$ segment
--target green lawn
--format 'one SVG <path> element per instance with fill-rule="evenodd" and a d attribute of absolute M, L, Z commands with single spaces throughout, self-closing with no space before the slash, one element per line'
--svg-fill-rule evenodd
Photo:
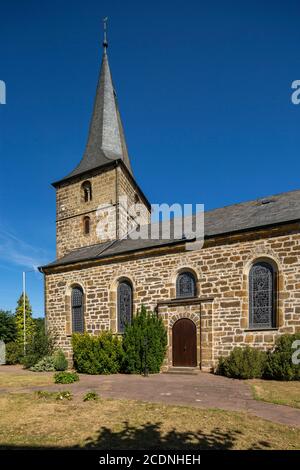
<path fill-rule="evenodd" d="M 255 399 L 264 401 L 276 404 L 286 405 L 291 406 L 296 408 L 300 408 L 300 382 L 298 381 L 283 382 L 279 381 L 275 381 L 261 380 L 256 379 L 249 381 L 252 388 Z"/>

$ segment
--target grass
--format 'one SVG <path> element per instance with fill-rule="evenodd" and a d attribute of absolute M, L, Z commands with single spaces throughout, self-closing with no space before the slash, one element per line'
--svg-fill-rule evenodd
<path fill-rule="evenodd" d="M 6 366 L 0 366 L 0 390 L 9 388 L 19 389 L 24 388 L 28 386 L 40 386 L 53 384 L 53 373 L 42 373 L 27 371 L 23 375 L 21 366 L 19 367 L 20 371 L 12 373 L 5 371 Z M 3 372 L 1 369 L 3 368 Z"/>
<path fill-rule="evenodd" d="M 44 399 L 39 398 L 37 393 L 15 394 L 0 394 L 0 449 L 34 447 L 120 449 L 188 449 L 192 450 L 211 449 L 300 449 L 300 430 L 266 421 L 243 413 L 214 410 L 202 410 L 197 408 L 149 403 L 127 400 L 117 400 L 105 399 L 83 402 L 83 395 L 72 401 L 65 400 L 59 401 L 50 394 Z"/>
<path fill-rule="evenodd" d="M 276 404 L 286 405 L 297 408 L 300 408 L 300 382 L 298 381 L 283 382 L 279 381 L 275 381 L 261 380 L 256 379 L 249 381 L 252 388 L 254 397 L 255 399 Z"/>

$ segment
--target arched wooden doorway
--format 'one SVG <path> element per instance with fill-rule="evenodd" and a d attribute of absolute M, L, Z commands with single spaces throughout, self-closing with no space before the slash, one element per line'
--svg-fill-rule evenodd
<path fill-rule="evenodd" d="M 173 366 L 178 367 L 197 367 L 197 341 L 196 326 L 194 322 L 186 318 L 182 318 L 177 321 L 174 325 L 172 331 L 173 359 Z"/>

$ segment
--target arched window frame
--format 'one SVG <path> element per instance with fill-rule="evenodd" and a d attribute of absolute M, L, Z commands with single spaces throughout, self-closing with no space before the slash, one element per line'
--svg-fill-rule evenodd
<path fill-rule="evenodd" d="M 277 322 L 277 271 L 272 262 L 263 260 L 257 260 L 252 265 L 249 272 L 249 328 L 257 330 L 262 329 L 269 329 L 276 328 Z M 261 279 L 260 282 L 264 282 L 266 289 L 258 289 L 259 275 Z M 258 315 L 259 315 L 258 309 L 260 309 L 260 313 L 266 317 L 261 319 L 264 321 L 259 321 Z"/>
<path fill-rule="evenodd" d="M 85 235 L 89 235 L 90 233 L 90 229 L 91 223 L 90 218 L 89 216 L 85 216 L 83 219 L 83 231 Z"/>
<path fill-rule="evenodd" d="M 182 271 L 177 275 L 176 282 L 176 298 L 187 298 L 196 297 L 197 295 L 197 289 L 196 278 L 194 274 L 190 271 Z M 184 287 L 182 284 L 184 281 L 186 284 Z M 190 285 L 187 284 L 189 283 Z"/>
<path fill-rule="evenodd" d="M 123 279 L 118 282 L 117 295 L 117 330 L 120 334 L 124 333 L 126 324 L 131 323 L 133 315 L 133 288 L 131 282 L 127 279 Z"/>
<path fill-rule="evenodd" d="M 81 187 L 82 187 L 83 200 L 84 202 L 88 202 L 92 200 L 92 186 L 90 181 L 87 181 L 83 182 Z"/>
<path fill-rule="evenodd" d="M 73 285 L 71 292 L 71 305 L 72 327 L 72 332 L 77 333 L 84 333 L 84 291 L 80 285 Z"/>

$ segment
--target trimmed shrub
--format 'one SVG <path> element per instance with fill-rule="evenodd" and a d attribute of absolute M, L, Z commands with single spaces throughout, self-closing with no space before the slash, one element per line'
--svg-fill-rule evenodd
<path fill-rule="evenodd" d="M 77 373 L 75 372 L 67 372 L 63 371 L 61 372 L 57 372 L 54 376 L 54 382 L 57 384 L 67 384 L 79 381 L 79 377 Z"/>
<path fill-rule="evenodd" d="M 11 342 L 6 344 L 6 348 L 5 350 L 6 354 L 5 356 L 6 364 L 12 365 L 19 364 L 22 362 L 23 356 L 23 346 L 19 343 L 15 342 Z"/>
<path fill-rule="evenodd" d="M 55 370 L 54 364 L 54 360 L 53 356 L 45 356 L 45 357 L 38 361 L 34 366 L 30 367 L 30 370 L 36 372 L 50 372 Z"/>
<path fill-rule="evenodd" d="M 285 381 L 296 380 L 300 380 L 300 364 L 292 364 L 292 357 L 295 351 L 292 347 L 294 341 L 300 340 L 300 333 L 292 335 L 286 334 L 278 337 L 276 340 L 275 346 L 273 351 L 267 354 L 267 360 L 264 372 L 264 378 L 274 380 L 281 380 Z"/>
<path fill-rule="evenodd" d="M 241 379 L 261 378 L 264 372 L 267 356 L 265 352 L 248 346 L 244 348 L 236 347 L 231 351 L 230 356 L 220 358 L 219 361 L 216 373 L 227 377 Z"/>
<path fill-rule="evenodd" d="M 124 351 L 123 370 L 127 373 L 144 373 L 145 371 L 149 373 L 159 373 L 165 357 L 167 344 L 167 333 L 161 318 L 154 313 L 146 310 L 145 306 L 142 306 L 141 309 L 133 319 L 131 324 L 126 326 L 123 338 L 123 347 Z"/>
<path fill-rule="evenodd" d="M 111 374 L 118 373 L 120 370 L 123 357 L 122 341 L 110 332 L 104 332 L 97 336 L 93 336 L 86 333 L 82 334 L 78 333 L 73 334 L 72 339 L 74 366 L 77 371 L 81 373 L 92 374 Z"/>
<path fill-rule="evenodd" d="M 68 362 L 64 353 L 61 349 L 58 349 L 54 354 L 53 359 L 54 363 L 54 367 L 56 371 L 63 371 L 67 370 L 68 366 Z"/>

